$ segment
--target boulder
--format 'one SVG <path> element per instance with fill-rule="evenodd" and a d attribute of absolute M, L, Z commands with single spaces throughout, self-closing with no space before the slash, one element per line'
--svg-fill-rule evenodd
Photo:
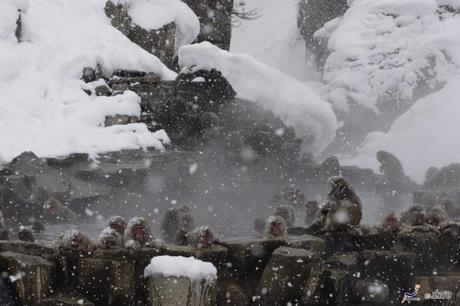
<path fill-rule="evenodd" d="M 315 254 L 321 254 L 325 252 L 326 245 L 324 239 L 315 236 L 309 235 L 303 235 L 299 236 L 289 237 L 289 238 L 287 242 L 287 246 L 294 248 L 296 248 L 308 250 L 314 253 Z"/>
<path fill-rule="evenodd" d="M 312 251 L 288 247 L 278 247 L 272 254 L 264 270 L 255 294 L 258 297 L 255 303 L 258 305 L 285 305 L 289 302 L 293 304 L 299 303 L 302 298 L 302 293 L 304 289 L 311 270 L 313 266 L 319 265 L 320 257 Z"/>
<path fill-rule="evenodd" d="M 80 296 L 61 293 L 52 296 L 43 300 L 40 306 L 95 306 L 95 304 L 94 304 L 85 298 Z"/>
<path fill-rule="evenodd" d="M 47 297 L 55 288 L 54 278 L 55 274 L 55 263 L 38 256 L 30 255 L 7 251 L 0 253 L 0 266 L 2 271 L 9 274 L 11 280 L 14 280 L 13 285 L 13 296 L 17 303 L 26 306 L 33 306 L 40 305 L 43 299 Z"/>
<path fill-rule="evenodd" d="M 96 258 L 83 258 L 78 260 L 77 267 L 77 290 L 97 305 L 130 305 L 134 304 L 135 285 L 135 268 L 133 263 L 125 260 L 121 256 L 120 260 L 116 260 Z"/>
<path fill-rule="evenodd" d="M 105 9 L 106 14 L 111 20 L 111 24 L 133 42 L 148 52 L 155 55 L 164 63 L 172 68 L 175 51 L 175 40 L 176 26 L 174 22 L 164 25 L 162 28 L 154 30 L 147 30 L 134 23 L 128 13 L 128 7 L 124 4 L 116 4 L 109 0 L 106 4 Z"/>
<path fill-rule="evenodd" d="M 235 279 L 226 277 L 223 278 L 219 277 L 217 284 L 217 305 L 222 306 L 226 305 L 228 306 L 232 305 L 233 306 L 245 306 L 250 305 L 250 299 L 247 292 L 244 289 Z"/>

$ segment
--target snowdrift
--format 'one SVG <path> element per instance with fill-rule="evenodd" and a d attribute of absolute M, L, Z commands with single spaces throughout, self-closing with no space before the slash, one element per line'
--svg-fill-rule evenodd
<path fill-rule="evenodd" d="M 316 95 L 309 86 L 298 81 L 267 65 L 257 61 L 249 55 L 241 54 L 235 54 L 222 50 L 207 42 L 185 46 L 179 50 L 179 64 L 183 69 L 191 71 L 217 69 L 229 81 L 239 97 L 257 103 L 261 106 L 272 111 L 282 119 L 286 124 L 294 127 L 298 136 L 311 145 L 305 149 L 318 153 L 333 139 L 337 126 L 336 118 L 329 104 Z"/>
<path fill-rule="evenodd" d="M 173 79 L 177 75 L 165 66 L 155 57 L 134 44 L 110 25 L 110 21 L 104 13 L 105 0 L 36 0 L 30 1 L 2 0 L 0 5 L 0 153 L 3 162 L 7 162 L 24 151 L 34 151 L 38 156 L 49 157 L 61 156 L 77 152 L 84 152 L 94 155 L 100 152 L 150 147 L 161 149 L 168 140 L 164 132 L 150 133 L 144 124 L 131 124 L 120 126 L 104 127 L 104 120 L 106 116 L 119 114 L 140 115 L 139 97 L 130 91 L 115 97 L 102 97 L 88 96 L 81 88 L 85 85 L 80 79 L 84 67 L 100 65 L 108 75 L 116 69 L 139 70 L 155 73 L 164 79 Z M 184 12 L 184 4 L 180 1 L 169 1 L 165 7 L 165 1 L 145 1 L 149 2 L 150 9 L 156 8 L 157 12 L 153 17 L 163 16 L 160 20 L 150 20 L 150 27 L 160 26 L 164 23 L 181 18 L 191 24 L 196 24 L 196 16 L 191 17 Z M 15 34 L 18 9 L 22 9 L 22 41 L 18 43 Z M 194 33 L 181 35 L 183 42 L 188 42 Z M 140 5 L 141 1 L 135 1 Z"/>

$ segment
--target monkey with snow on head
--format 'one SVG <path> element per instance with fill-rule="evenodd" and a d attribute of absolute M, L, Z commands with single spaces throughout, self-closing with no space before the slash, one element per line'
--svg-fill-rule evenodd
<path fill-rule="evenodd" d="M 153 238 L 151 232 L 151 228 L 148 222 L 144 218 L 140 217 L 136 217 L 129 220 L 124 236 L 124 241 L 125 247 L 135 249 L 140 248 L 146 246 L 153 246 Z"/>
<path fill-rule="evenodd" d="M 286 240 L 287 238 L 287 227 L 285 221 L 282 217 L 278 216 L 271 216 L 267 219 L 266 226 L 265 235 L 267 239 L 274 240 Z"/>
<path fill-rule="evenodd" d="M 392 212 L 385 215 L 380 225 L 380 231 L 396 231 L 400 230 L 401 226 L 401 221 L 399 216 Z"/>
<path fill-rule="evenodd" d="M 100 248 L 108 249 L 111 248 L 119 247 L 123 247 L 123 237 L 119 232 L 112 228 L 108 227 L 101 232 L 97 246 Z"/>
<path fill-rule="evenodd" d="M 401 222 L 404 224 L 411 226 L 420 226 L 426 223 L 426 211 L 424 207 L 420 205 L 413 205 L 402 214 Z"/>
<path fill-rule="evenodd" d="M 71 230 L 63 233 L 58 239 L 55 244 L 59 251 L 71 251 L 88 252 L 92 252 L 94 249 L 94 245 L 88 236 L 80 231 L 76 230 Z"/>
<path fill-rule="evenodd" d="M 276 208 L 274 214 L 275 216 L 279 216 L 283 218 L 285 221 L 287 227 L 289 228 L 293 226 L 294 225 L 296 216 L 295 215 L 295 209 L 290 205 L 281 205 Z"/>
<path fill-rule="evenodd" d="M 431 225 L 436 227 L 440 227 L 441 223 L 445 222 L 448 219 L 446 211 L 443 206 L 439 205 L 436 205 L 430 209 L 426 215 L 426 222 Z"/>
<path fill-rule="evenodd" d="M 166 211 L 163 217 L 161 225 L 161 231 L 163 240 L 169 243 L 180 243 L 177 239 L 180 235 L 178 235 L 182 232 L 189 232 L 195 228 L 195 223 L 191 211 L 191 207 L 184 205 L 177 208 L 171 208 Z"/>
<path fill-rule="evenodd" d="M 127 226 L 127 224 L 124 218 L 120 216 L 113 216 L 111 217 L 110 217 L 107 223 L 107 226 L 115 231 L 122 236 L 123 236 Z"/>
<path fill-rule="evenodd" d="M 211 228 L 207 225 L 203 225 L 203 226 L 197 228 L 187 234 L 187 239 L 186 237 L 187 244 L 195 247 L 202 248 L 206 248 L 210 247 L 215 244 L 217 240 L 215 235 Z"/>
<path fill-rule="evenodd" d="M 328 183 L 331 189 L 328 195 L 328 200 L 324 208 L 326 212 L 324 224 L 322 230 L 325 231 L 349 230 L 354 227 L 359 225 L 362 217 L 362 206 L 361 201 L 357 194 L 353 190 L 345 179 L 339 176 L 333 176 L 328 179 Z"/>

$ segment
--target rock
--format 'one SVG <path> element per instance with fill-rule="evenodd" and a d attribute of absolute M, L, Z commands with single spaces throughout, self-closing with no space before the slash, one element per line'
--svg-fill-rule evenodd
<path fill-rule="evenodd" d="M 325 250 L 325 246 L 326 247 L 324 239 L 315 236 L 309 235 L 300 235 L 302 236 L 289 237 L 287 244 L 287 246 L 294 248 L 306 249 L 316 254 L 321 254 L 326 251 Z"/>
<path fill-rule="evenodd" d="M 390 291 L 390 298 L 393 300 L 397 300 L 401 298 L 401 293 L 406 286 L 410 277 L 410 273 L 407 271 L 413 271 L 416 267 L 416 254 L 404 251 L 384 250 L 367 250 L 362 252 L 363 272 L 360 277 L 371 279 L 377 279 L 388 284 Z"/>
<path fill-rule="evenodd" d="M 136 123 L 138 122 L 138 118 L 136 116 L 122 115 L 114 115 L 116 116 L 106 117 L 105 120 L 105 124 L 104 122 L 105 127 L 116 125 L 123 125 L 131 123 Z"/>
<path fill-rule="evenodd" d="M 249 305 L 250 301 L 249 297 L 247 293 L 240 285 L 235 279 L 229 278 L 222 279 L 219 277 L 217 284 L 217 305 L 222 306 L 226 305 L 239 306 L 245 306 Z"/>
<path fill-rule="evenodd" d="M 54 295 L 50 297 L 43 300 L 41 305 L 39 306 L 95 306 L 95 304 L 94 304 L 85 298 L 84 297 L 66 294 L 60 294 Z"/>
<path fill-rule="evenodd" d="M 229 50 L 230 48 L 232 21 L 233 0 L 185 0 L 184 2 L 190 7 L 199 18 L 201 27 L 200 34 L 198 38 L 198 42 L 204 41 L 208 41 L 222 49 Z"/>
<path fill-rule="evenodd" d="M 413 252 L 418 255 L 416 263 L 419 268 L 430 268 L 434 266 L 439 260 L 440 250 L 441 250 L 440 245 L 438 238 L 439 233 L 433 228 L 430 229 L 427 225 L 427 230 L 415 230 L 408 232 L 403 231 L 399 232 L 396 238 L 397 243 L 402 246 L 404 250 Z M 419 226 L 415 226 L 414 228 L 419 228 Z"/>
<path fill-rule="evenodd" d="M 147 30 L 134 23 L 128 13 L 127 5 L 121 4 L 115 4 L 110 0 L 106 2 L 105 10 L 106 14 L 111 20 L 111 24 L 133 42 L 148 52 L 156 56 L 169 67 L 173 67 L 173 60 L 175 52 L 175 37 L 176 27 L 174 22 L 167 24 L 161 28 L 156 30 Z"/>
<path fill-rule="evenodd" d="M 148 277 L 148 291 L 149 305 L 155 306 L 159 305 L 164 306 L 173 306 L 177 305 L 192 306 L 212 306 L 216 305 L 216 297 L 217 291 L 215 282 L 211 282 L 202 280 L 194 280 L 184 277 L 177 277 L 156 275 Z"/>
<path fill-rule="evenodd" d="M 422 189 L 433 190 L 442 187 L 453 187 L 460 188 L 460 164 L 451 164 L 436 171 L 429 176 L 422 186 Z"/>
<path fill-rule="evenodd" d="M 243 286 L 250 292 L 256 287 L 265 267 L 268 262 L 273 251 L 282 245 L 283 241 L 257 239 L 259 240 L 240 241 L 236 240 L 232 241 L 225 241 L 220 243 L 228 249 L 228 265 L 231 269 L 233 276 L 242 282 Z"/>
<path fill-rule="evenodd" d="M 100 258 L 83 258 L 78 260 L 77 267 L 77 290 L 83 295 L 98 305 L 130 305 L 134 304 L 135 285 L 135 270 L 134 264 L 126 260 L 121 257 L 120 260 L 115 260 Z"/>
<path fill-rule="evenodd" d="M 13 284 L 14 296 L 15 300 L 22 305 L 33 306 L 40 305 L 43 299 L 48 296 L 53 290 L 55 285 L 54 280 L 55 264 L 41 257 L 7 251 L 0 253 L 0 267 L 16 280 Z"/>
<path fill-rule="evenodd" d="M 353 301 L 360 305 L 390 305 L 389 296 L 389 289 L 386 283 L 373 279 L 364 279 L 362 280 L 357 280 L 353 283 L 352 287 Z"/>
<path fill-rule="evenodd" d="M 289 302 L 293 304 L 299 303 L 302 298 L 302 293 L 312 267 L 319 264 L 320 259 L 317 254 L 310 251 L 287 247 L 280 247 L 272 253 L 269 261 L 264 269 L 263 274 L 255 294 L 259 297 L 254 304 L 261 305 L 285 305 Z"/>
<path fill-rule="evenodd" d="M 113 93 L 112 92 L 111 88 L 104 84 L 105 85 L 102 85 L 95 87 L 94 91 L 95 91 L 96 96 L 109 96 Z"/>
<path fill-rule="evenodd" d="M 328 268 L 323 268 L 321 269 L 317 268 L 312 270 L 304 292 L 303 304 L 310 305 L 348 305 L 351 298 L 351 280 L 352 276 L 347 270 Z"/>

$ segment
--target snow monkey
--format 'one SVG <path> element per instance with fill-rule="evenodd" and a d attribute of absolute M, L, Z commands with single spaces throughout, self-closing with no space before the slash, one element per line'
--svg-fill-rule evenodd
<path fill-rule="evenodd" d="M 426 212 L 424 207 L 420 205 L 413 205 L 407 210 L 402 214 L 401 222 L 407 225 L 414 226 L 419 226 L 424 224 L 426 220 Z"/>
<path fill-rule="evenodd" d="M 211 247 L 215 242 L 216 241 L 216 237 L 214 233 L 210 227 L 206 225 L 202 225 L 204 226 L 199 227 L 188 233 L 187 238 L 187 244 L 191 245 L 192 246 L 203 248 Z"/>
<path fill-rule="evenodd" d="M 113 216 L 111 217 L 110 217 L 107 223 L 107 226 L 115 231 L 122 236 L 123 236 L 127 226 L 127 224 L 124 218 L 120 216 Z"/>
<path fill-rule="evenodd" d="M 289 228 L 293 226 L 294 225 L 296 216 L 295 215 L 295 209 L 290 205 L 281 205 L 275 209 L 274 215 L 282 217 L 285 221 L 287 227 Z"/>
<path fill-rule="evenodd" d="M 55 197 L 51 197 L 45 202 L 44 207 L 43 207 L 51 221 L 56 222 L 73 222 L 77 219 L 77 215 L 72 210 L 68 208 L 60 201 L 56 198 Z"/>
<path fill-rule="evenodd" d="M 112 228 L 108 227 L 101 232 L 100 237 L 99 235 L 98 247 L 103 248 L 107 248 L 105 249 L 116 247 L 122 247 L 123 245 L 123 236 L 116 230 Z"/>
<path fill-rule="evenodd" d="M 21 228 L 18 232 L 17 234 L 18 240 L 26 242 L 35 242 L 35 238 L 33 233 L 31 229 L 29 228 Z"/>
<path fill-rule="evenodd" d="M 282 217 L 278 216 L 271 216 L 267 219 L 266 226 L 265 235 L 267 239 L 276 240 L 286 240 L 287 238 L 287 229 L 285 221 Z"/>
<path fill-rule="evenodd" d="M 383 219 L 380 226 L 381 230 L 386 231 L 399 230 L 400 228 L 401 223 L 400 218 L 399 216 L 392 212 L 387 214 L 386 214 Z"/>
<path fill-rule="evenodd" d="M 343 177 L 339 176 L 333 176 L 328 179 L 328 183 L 331 190 L 328 195 L 328 200 L 324 208 L 327 212 L 323 229 L 323 231 L 334 231 L 342 229 L 347 229 L 359 225 L 362 217 L 362 205 L 360 199 Z"/>
<path fill-rule="evenodd" d="M 145 219 L 141 217 L 135 217 L 128 222 L 124 237 L 125 243 L 125 247 L 132 248 L 139 248 L 148 245 L 152 243 L 151 227 Z"/>
<path fill-rule="evenodd" d="M 376 157 L 377 159 L 381 164 L 379 168 L 386 178 L 390 180 L 399 179 L 405 176 L 404 173 L 402 165 L 398 158 L 394 155 L 386 151 L 381 150 L 377 152 Z"/>
<path fill-rule="evenodd" d="M 94 250 L 94 246 L 88 236 L 80 231 L 76 230 L 70 230 L 61 235 L 56 242 L 56 247 L 57 245 L 58 250 L 66 250 L 86 252 L 90 252 Z"/>
<path fill-rule="evenodd" d="M 440 205 L 435 205 L 435 206 L 431 208 L 428 212 L 426 216 L 426 222 L 436 227 L 439 227 L 441 223 L 442 223 L 448 220 L 447 215 L 445 208 Z"/>
<path fill-rule="evenodd" d="M 191 211 L 191 207 L 184 205 L 177 208 L 171 208 L 166 211 L 163 217 L 161 225 L 161 229 L 162 237 L 166 242 L 171 243 L 178 243 L 177 238 L 180 231 L 190 232 L 195 226 L 195 223 Z"/>

